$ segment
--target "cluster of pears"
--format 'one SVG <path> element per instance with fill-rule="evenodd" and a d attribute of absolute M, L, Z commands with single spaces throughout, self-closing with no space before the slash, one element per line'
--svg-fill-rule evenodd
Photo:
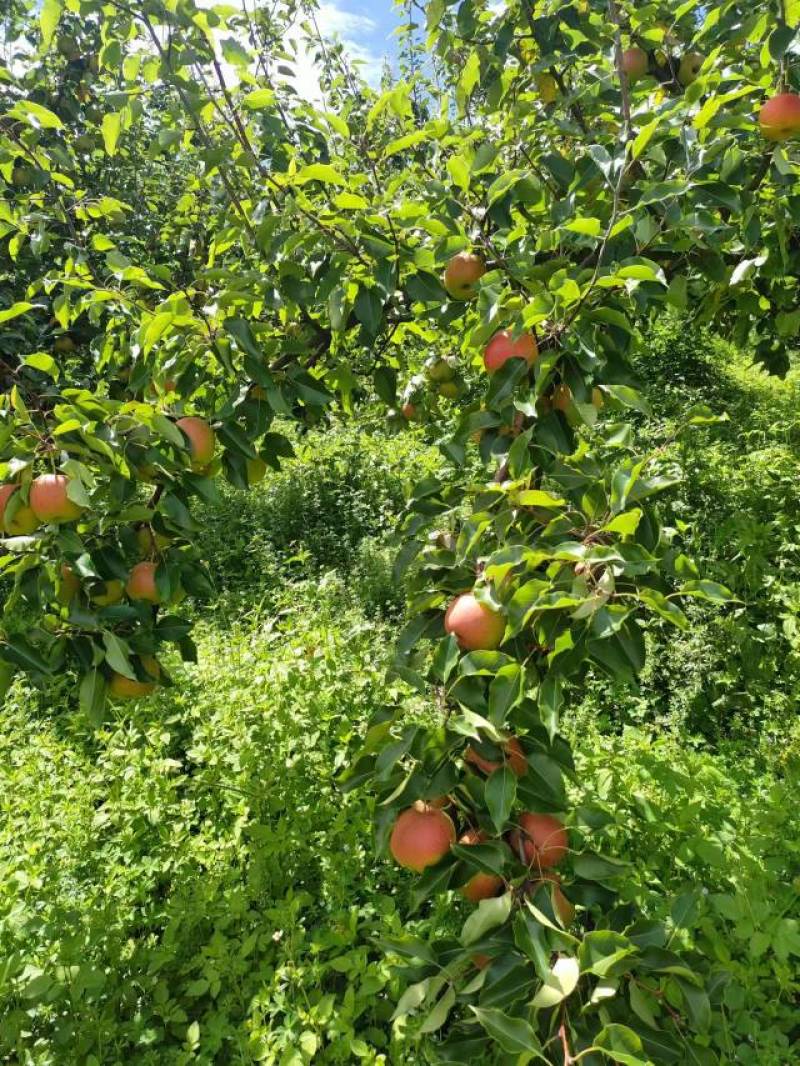
<path fill-rule="evenodd" d="M 85 586 L 71 565 L 65 562 L 58 569 L 55 594 L 56 602 L 66 607 L 83 591 L 92 606 L 107 609 L 125 598 L 158 606 L 163 602 L 157 580 L 158 563 L 151 557 L 169 546 L 170 538 L 144 524 L 136 530 L 136 540 L 142 559 L 133 565 L 126 580 L 91 578 Z M 31 481 L 26 498 L 20 483 L 0 484 L 0 533 L 9 536 L 29 536 L 42 526 L 72 523 L 84 518 L 87 508 L 72 497 L 82 495 L 71 490 L 72 480 L 66 473 L 42 473 Z M 176 424 L 184 434 L 193 469 L 206 469 L 214 456 L 216 441 L 213 429 L 203 418 L 188 416 L 178 420 Z M 149 694 L 158 683 L 162 671 L 156 659 L 144 654 L 138 657 L 139 678 L 134 679 L 113 671 L 109 683 L 109 693 L 118 698 L 133 698 Z M 182 599 L 183 591 L 177 590 L 173 600 Z"/>
<path fill-rule="evenodd" d="M 706 58 L 702 53 L 692 50 L 685 52 L 677 61 L 667 56 L 664 51 L 657 49 L 650 53 L 636 44 L 623 50 L 621 58 L 622 69 L 632 84 L 653 72 L 662 81 L 676 80 L 684 89 L 695 82 L 699 76 Z M 800 94 L 782 91 L 763 103 L 759 113 L 759 127 L 765 139 L 778 142 L 787 140 L 800 133 Z M 560 84 L 552 74 L 545 72 L 535 75 L 535 84 L 539 97 L 544 104 L 553 104 L 558 98 Z M 531 62 L 535 60 L 537 50 L 532 42 L 522 41 L 521 54 L 524 61 Z M 674 45 L 678 42 L 665 32 L 665 42 L 669 45 Z"/>
<path fill-rule="evenodd" d="M 523 359 L 531 368 L 540 355 L 537 339 L 533 332 L 525 331 L 517 334 L 507 329 L 500 329 L 490 339 L 483 350 L 483 363 L 485 371 L 490 375 L 494 374 L 511 359 Z M 451 298 L 459 300 L 471 300 L 477 296 L 479 281 L 486 272 L 485 262 L 478 254 L 464 251 L 453 256 L 448 262 L 443 275 L 443 284 Z M 561 382 L 554 385 L 550 391 L 538 399 L 539 414 L 545 414 L 550 410 L 569 411 L 573 402 L 572 391 L 566 383 Z M 591 402 L 598 409 L 603 406 L 603 397 L 599 388 L 592 389 Z"/>
<path fill-rule="evenodd" d="M 70 490 L 72 479 L 64 473 L 39 474 L 30 484 L 26 503 L 20 484 L 15 482 L 0 485 L 0 533 L 11 536 L 23 536 L 30 535 L 43 525 L 68 523 L 79 520 L 84 512 L 84 507 L 73 499 Z M 213 458 L 215 449 L 215 432 L 204 419 L 194 416 L 188 416 L 177 420 L 176 424 L 184 433 L 193 468 L 197 470 L 205 469 Z"/>
<path fill-rule="evenodd" d="M 398 815 L 393 827 L 389 844 L 391 854 L 399 865 L 419 873 L 445 859 L 454 844 L 469 846 L 487 842 L 492 837 L 481 828 L 470 825 L 459 835 L 449 809 L 456 810 L 452 797 L 446 796 L 428 802 L 418 801 Z M 551 886 L 553 907 L 564 925 L 568 925 L 574 918 L 574 908 L 561 889 L 560 879 L 553 869 L 565 860 L 569 846 L 568 832 L 561 819 L 550 813 L 527 811 L 517 815 L 514 828 L 503 838 L 517 860 L 527 868 L 528 876 L 524 883 L 524 892 L 534 894 L 545 881 Z M 455 637 L 463 651 L 494 650 L 502 643 L 506 628 L 503 616 L 484 603 L 473 590 L 457 596 L 448 606 L 444 618 L 444 630 Z M 520 778 L 528 771 L 527 757 L 519 737 L 509 736 L 502 746 L 501 758 L 489 758 L 469 744 L 463 752 L 464 763 L 480 773 L 489 775 L 505 764 Z M 458 890 L 471 903 L 497 895 L 506 888 L 506 882 L 497 874 L 482 871 L 473 874 Z"/>
<path fill-rule="evenodd" d="M 630 81 L 634 82 L 647 75 L 650 70 L 650 54 L 637 45 L 622 51 L 621 67 Z M 698 77 L 706 57 L 697 51 L 689 51 L 682 56 L 677 65 L 677 69 L 673 75 L 684 89 L 692 84 Z M 674 63 L 662 52 L 653 53 L 653 59 L 657 69 L 669 72 L 667 78 L 675 68 Z"/>
<path fill-rule="evenodd" d="M 435 391 L 435 396 L 455 400 L 464 395 L 466 384 L 454 356 L 431 355 L 425 362 L 423 375 L 414 375 L 404 391 L 399 410 L 391 409 L 388 413 L 388 423 L 394 428 L 401 428 L 406 422 L 421 420 L 427 393 L 432 386 Z M 540 355 L 536 335 L 530 331 L 515 333 L 505 328 L 495 332 L 483 349 L 483 366 L 488 375 L 493 375 L 511 359 L 521 359 L 531 368 Z M 447 293 L 453 300 L 466 301 L 476 298 L 480 280 L 487 271 L 483 258 L 471 252 L 463 251 L 453 256 L 447 263 L 442 280 Z M 556 409 L 566 414 L 573 406 L 573 393 L 565 382 L 556 384 L 536 402 L 540 416 Z M 591 402 L 598 409 L 604 405 L 603 395 L 598 387 L 592 389 Z"/>
<path fill-rule="evenodd" d="M 789 92 L 781 92 L 765 102 L 759 112 L 759 125 L 762 135 L 768 140 L 778 142 L 787 140 L 800 133 L 800 95 Z M 622 68 L 632 82 L 648 74 L 650 62 L 648 54 L 638 46 L 624 50 L 622 57 Z M 706 57 L 697 52 L 690 51 L 682 57 L 677 70 L 677 79 L 683 87 L 691 85 L 698 77 Z"/>
<path fill-rule="evenodd" d="M 136 531 L 136 541 L 140 554 L 145 557 L 132 566 L 125 580 L 114 578 L 90 578 L 84 583 L 69 563 L 62 563 L 59 569 L 56 591 L 56 601 L 67 607 L 82 593 L 95 608 L 113 607 L 126 597 L 132 602 L 141 602 L 157 606 L 164 602 L 157 581 L 158 563 L 151 556 L 164 550 L 171 544 L 171 537 L 154 529 L 148 525 L 140 525 Z M 109 683 L 109 692 L 116 698 L 135 698 L 149 694 L 157 685 L 160 675 L 160 666 L 152 656 L 143 655 L 139 657 L 145 680 L 135 680 L 113 670 Z M 179 588 L 171 597 L 171 602 L 177 602 L 185 596 Z"/>
<path fill-rule="evenodd" d="M 776 142 L 782 142 L 797 136 L 800 131 L 800 95 L 790 92 L 781 92 L 770 98 L 761 106 L 758 118 L 760 130 L 765 139 Z M 624 51 L 622 55 L 622 68 L 632 82 L 644 77 L 650 71 L 650 55 L 640 47 L 634 46 Z M 680 59 L 675 77 L 682 86 L 689 87 L 698 77 L 706 58 L 700 52 L 690 51 Z M 662 54 L 663 61 L 659 66 L 672 68 L 666 59 Z"/>

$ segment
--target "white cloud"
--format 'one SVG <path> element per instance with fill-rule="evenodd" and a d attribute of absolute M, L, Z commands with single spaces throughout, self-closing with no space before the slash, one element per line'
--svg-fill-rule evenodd
<path fill-rule="evenodd" d="M 327 2 L 321 4 L 316 13 L 316 23 L 322 38 L 341 41 L 349 57 L 358 63 L 358 71 L 371 85 L 376 86 L 379 82 L 384 58 L 364 43 L 364 38 L 373 34 L 377 27 L 375 21 L 367 16 L 344 10 L 335 3 Z M 299 28 L 293 38 L 297 45 L 294 83 L 299 94 L 309 100 L 319 100 L 321 96 L 319 84 L 320 69 L 314 57 L 319 47 L 303 45 Z"/>

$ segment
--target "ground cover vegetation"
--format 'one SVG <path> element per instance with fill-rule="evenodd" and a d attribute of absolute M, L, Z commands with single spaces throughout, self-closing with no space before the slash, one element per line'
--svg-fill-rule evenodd
<path fill-rule="evenodd" d="M 566 2 L 408 6 L 400 70 L 369 89 L 340 47 L 319 36 L 313 7 L 200 7 L 188 0 L 48 0 L 7 6 L 0 128 L 2 199 L 0 502 L 3 583 L 0 1054 L 11 1063 L 191 1062 L 790 1063 L 797 1053 L 799 838 L 792 820 L 798 786 L 796 531 L 797 160 L 796 4 Z M 298 47 L 316 49 L 321 99 L 300 99 L 290 78 Z"/>

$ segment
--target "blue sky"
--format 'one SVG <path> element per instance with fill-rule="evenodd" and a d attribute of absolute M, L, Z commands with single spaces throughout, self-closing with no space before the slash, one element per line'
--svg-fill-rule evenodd
<path fill-rule="evenodd" d="M 390 0 L 374 0 L 370 4 L 357 0 L 322 0 L 318 10 L 317 19 L 322 35 L 339 37 L 346 45 L 352 57 L 363 61 L 362 74 L 375 85 L 379 77 L 384 56 L 393 57 L 396 53 L 396 38 L 393 33 L 399 23 L 399 13 Z"/>

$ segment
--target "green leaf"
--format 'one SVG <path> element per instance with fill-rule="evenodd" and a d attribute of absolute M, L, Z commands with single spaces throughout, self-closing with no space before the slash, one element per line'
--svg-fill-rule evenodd
<path fill-rule="evenodd" d="M 642 127 L 634 139 L 631 149 L 631 153 L 634 160 L 638 159 L 649 143 L 659 124 L 662 116 L 658 116 Z"/>
<path fill-rule="evenodd" d="M 178 616 L 169 615 L 160 618 L 154 629 L 155 632 L 160 640 L 170 642 L 177 643 L 188 636 L 192 629 L 192 623 Z"/>
<path fill-rule="evenodd" d="M 6 114 L 13 118 L 18 118 L 37 128 L 50 129 L 63 129 L 63 123 L 59 117 L 47 108 L 30 100 L 16 102 Z"/>
<path fill-rule="evenodd" d="M 428 978 L 410 985 L 403 993 L 397 1003 L 391 1019 L 393 1021 L 416 1011 L 427 998 L 433 981 L 441 981 L 441 977 Z"/>
<path fill-rule="evenodd" d="M 632 1029 L 620 1024 L 613 1023 L 605 1026 L 593 1041 L 594 1046 L 614 1062 L 629 1066 L 650 1066 L 649 1058 L 645 1055 L 641 1039 Z"/>
<path fill-rule="evenodd" d="M 615 976 L 631 967 L 630 957 L 638 953 L 637 947 L 625 936 L 620 933 L 603 929 L 588 932 L 584 937 L 578 951 L 581 973 L 592 973 L 599 977 Z"/>
<path fill-rule="evenodd" d="M 578 877 L 590 880 L 601 881 L 620 876 L 629 870 L 630 864 L 621 860 L 613 859 L 588 851 L 581 854 L 575 855 L 573 861 L 573 866 L 575 873 Z"/>
<path fill-rule="evenodd" d="M 691 596 L 708 600 L 712 602 L 721 604 L 730 602 L 735 599 L 732 592 L 724 586 L 713 581 L 703 579 L 686 582 L 678 590 L 681 595 Z"/>
<path fill-rule="evenodd" d="M 532 961 L 538 977 L 543 981 L 548 977 L 550 970 L 550 956 L 551 950 L 546 938 L 545 926 L 537 920 L 529 909 L 518 910 L 514 917 L 514 941 L 517 947 L 527 955 Z"/>
<path fill-rule="evenodd" d="M 26 313 L 35 308 L 34 304 L 25 301 L 21 301 L 15 303 L 8 308 L 0 311 L 0 324 Z"/>
<path fill-rule="evenodd" d="M 487 202 L 490 206 L 506 194 L 522 177 L 525 172 L 517 170 L 511 170 L 502 174 L 496 179 L 492 183 L 487 191 L 486 196 Z"/>
<path fill-rule="evenodd" d="M 645 992 L 636 982 L 636 980 L 632 978 L 629 983 L 629 996 L 631 1008 L 638 1018 L 651 1028 L 655 1029 L 658 1027 L 656 1018 L 653 1009 L 656 1005 L 656 1000 Z"/>
<path fill-rule="evenodd" d="M 81 682 L 79 690 L 79 706 L 91 724 L 97 729 L 102 723 L 106 699 L 106 681 L 100 669 L 94 668 L 86 673 Z"/>
<path fill-rule="evenodd" d="M 0 698 L 5 696 L 12 684 L 16 673 L 15 665 L 0 658 Z M 0 646 L 0 652 L 3 650 Z"/>
<path fill-rule="evenodd" d="M 575 990 L 580 974 L 579 962 L 575 957 L 562 956 L 557 959 L 544 983 L 537 993 L 532 1001 L 532 1006 L 536 1009 L 549 1009 L 559 1004 Z"/>
<path fill-rule="evenodd" d="M 795 37 L 796 29 L 784 23 L 779 23 L 770 35 L 768 43 L 769 53 L 774 62 L 779 62 L 784 56 Z"/>
<path fill-rule="evenodd" d="M 471 51 L 463 68 L 458 84 L 458 94 L 460 99 L 465 100 L 469 99 L 478 82 L 480 74 L 480 58 L 477 51 Z"/>
<path fill-rule="evenodd" d="M 4 643 L 0 644 L 0 655 L 5 661 L 20 666 L 23 670 L 37 674 L 51 675 L 53 671 L 51 667 L 35 647 L 19 634 L 12 634 L 7 637 Z"/>
<path fill-rule="evenodd" d="M 639 390 L 632 388 L 628 385 L 606 385 L 605 390 L 613 399 L 627 407 L 632 407 L 636 410 L 641 411 L 642 415 L 650 416 L 652 412 L 650 404 L 646 401 Z"/>
<path fill-rule="evenodd" d="M 326 185 L 346 185 L 347 181 L 332 165 L 320 163 L 315 163 L 303 167 L 290 179 L 294 185 L 303 185 L 312 181 L 317 181 Z"/>
<path fill-rule="evenodd" d="M 44 352 L 37 352 L 25 357 L 23 361 L 24 365 L 29 366 L 47 375 L 56 380 L 59 375 L 59 368 L 53 357 Z"/>
<path fill-rule="evenodd" d="M 448 160 L 446 166 L 449 173 L 455 185 L 465 192 L 469 189 L 470 179 L 470 172 L 467 163 L 459 156 L 451 156 Z"/>
<path fill-rule="evenodd" d="M 419 1029 L 420 1033 L 430 1033 L 438 1031 L 446 1022 L 450 1012 L 456 1001 L 456 993 L 453 985 L 448 985 L 447 989 L 422 1023 Z"/>
<path fill-rule="evenodd" d="M 377 336 L 383 313 L 383 303 L 377 291 L 373 288 L 361 287 L 355 300 L 354 309 L 356 316 L 370 336 Z"/>
<path fill-rule="evenodd" d="M 109 630 L 105 630 L 102 635 L 105 649 L 105 658 L 113 670 L 132 680 L 136 680 L 136 675 L 128 657 L 130 649 L 127 644 Z"/>
<path fill-rule="evenodd" d="M 485 799 L 490 816 L 497 832 L 502 833 L 514 804 L 516 798 L 517 784 L 517 776 L 509 766 L 502 766 L 489 775 L 485 784 Z"/>
<path fill-rule="evenodd" d="M 538 694 L 538 705 L 545 727 L 552 742 L 558 732 L 559 716 L 560 709 L 563 703 L 563 687 L 562 680 L 557 674 L 549 673 L 541 683 Z"/>
<path fill-rule="evenodd" d="M 533 1052 L 543 1062 L 549 1061 L 540 1054 L 541 1046 L 531 1025 L 523 1019 L 514 1018 L 495 1008 L 482 1008 L 470 1005 L 470 1008 L 490 1037 L 507 1053 L 516 1055 Z"/>
<path fill-rule="evenodd" d="M 565 224 L 565 229 L 578 234 L 594 237 L 600 236 L 602 230 L 602 225 L 599 219 L 595 218 L 577 218 Z"/>
<path fill-rule="evenodd" d="M 514 501 L 518 506 L 525 507 L 537 507 L 554 509 L 566 506 L 566 500 L 543 490 L 533 489 L 527 489 L 513 494 Z"/>
<path fill-rule="evenodd" d="M 274 91 L 268 88 L 262 88 L 247 94 L 243 99 L 244 106 L 249 110 L 259 110 L 271 106 L 275 99 L 275 95 Z"/>
<path fill-rule="evenodd" d="M 391 156 L 423 142 L 431 136 L 430 132 L 423 129 L 402 136 L 392 141 L 384 148 L 383 153 L 385 157 Z"/>
<path fill-rule="evenodd" d="M 187 442 L 180 428 L 170 419 L 166 416 L 158 412 L 153 415 L 152 421 L 153 429 L 162 437 L 177 448 L 184 450 L 187 448 Z"/>
<path fill-rule="evenodd" d="M 452 846 L 451 853 L 454 857 L 460 859 L 481 871 L 499 876 L 503 875 L 509 856 L 509 850 L 504 842 L 496 840 L 466 845 L 456 844 Z"/>
<path fill-rule="evenodd" d="M 49 48 L 63 10 L 63 0 L 43 0 L 39 21 L 42 37 L 42 43 L 45 50 Z"/>
<path fill-rule="evenodd" d="M 397 376 L 396 372 L 391 368 L 384 365 L 377 368 L 374 373 L 373 378 L 376 392 L 381 400 L 389 406 L 394 406 L 396 402 Z"/>
<path fill-rule="evenodd" d="M 221 442 L 226 449 L 250 459 L 257 458 L 257 452 L 254 445 L 240 425 L 231 420 L 220 424 L 216 431 Z"/>
<path fill-rule="evenodd" d="M 513 904 L 513 892 L 507 892 L 502 896 L 480 901 L 477 908 L 471 913 L 464 924 L 460 938 L 462 944 L 467 947 L 479 940 L 493 929 L 504 924 L 508 919 L 511 913 Z"/>
<path fill-rule="evenodd" d="M 441 863 L 427 869 L 421 877 L 416 881 L 410 896 L 410 913 L 415 913 L 421 906 L 425 902 L 436 894 L 444 892 L 449 886 L 457 868 L 455 864 Z"/>
<path fill-rule="evenodd" d="M 674 275 L 670 281 L 667 293 L 667 301 L 669 305 L 683 311 L 688 305 L 688 285 L 687 278 L 682 275 Z"/>
<path fill-rule="evenodd" d="M 687 630 L 690 626 L 688 619 L 678 605 L 661 593 L 654 589 L 641 588 L 638 594 L 640 600 L 663 618 L 680 629 Z"/>
<path fill-rule="evenodd" d="M 54 984 L 54 980 L 49 974 L 37 972 L 31 979 L 27 981 L 21 991 L 23 998 L 27 1000 L 36 1001 L 44 1000 Z"/>
<path fill-rule="evenodd" d="M 253 62 L 253 58 L 238 39 L 233 37 L 222 38 L 220 43 L 223 57 L 226 62 L 235 67 L 245 69 Z"/>
<path fill-rule="evenodd" d="M 144 355 L 147 355 L 164 334 L 175 318 L 174 312 L 160 312 L 153 317 L 148 324 L 143 337 L 142 350 Z"/>
<path fill-rule="evenodd" d="M 224 320 L 224 327 L 227 333 L 234 339 L 244 352 L 248 353 L 259 362 L 264 362 L 264 353 L 260 348 L 250 325 L 243 317 L 229 317 Z"/>
<path fill-rule="evenodd" d="M 686 1004 L 687 1012 L 693 1026 L 701 1032 L 707 1032 L 711 1024 L 711 1009 L 708 995 L 705 990 L 678 976 L 676 977 Z"/>
<path fill-rule="evenodd" d="M 502 728 L 510 711 L 520 703 L 524 693 L 525 674 L 521 666 L 515 663 L 501 667 L 491 682 L 489 688 L 488 713 L 489 720 L 498 728 Z"/>
<path fill-rule="evenodd" d="M 121 128 L 121 114 L 116 112 L 106 112 L 103 117 L 101 125 L 101 130 L 106 154 L 113 157 L 116 153 L 118 140 Z"/>
<path fill-rule="evenodd" d="M 377 945 L 388 955 L 395 955 L 412 960 L 421 960 L 431 965 L 439 965 L 435 950 L 424 941 L 416 937 L 391 938 L 383 937 L 376 941 Z"/>
<path fill-rule="evenodd" d="M 638 508 L 634 508 L 629 511 L 624 512 L 618 515 L 603 527 L 604 531 L 617 533 L 623 536 L 631 536 L 635 533 L 642 518 L 643 512 Z"/>
<path fill-rule="evenodd" d="M 337 208 L 344 210 L 354 210 L 365 209 L 369 207 L 369 201 L 363 197 L 350 192 L 341 192 L 335 195 L 333 202 Z"/>

